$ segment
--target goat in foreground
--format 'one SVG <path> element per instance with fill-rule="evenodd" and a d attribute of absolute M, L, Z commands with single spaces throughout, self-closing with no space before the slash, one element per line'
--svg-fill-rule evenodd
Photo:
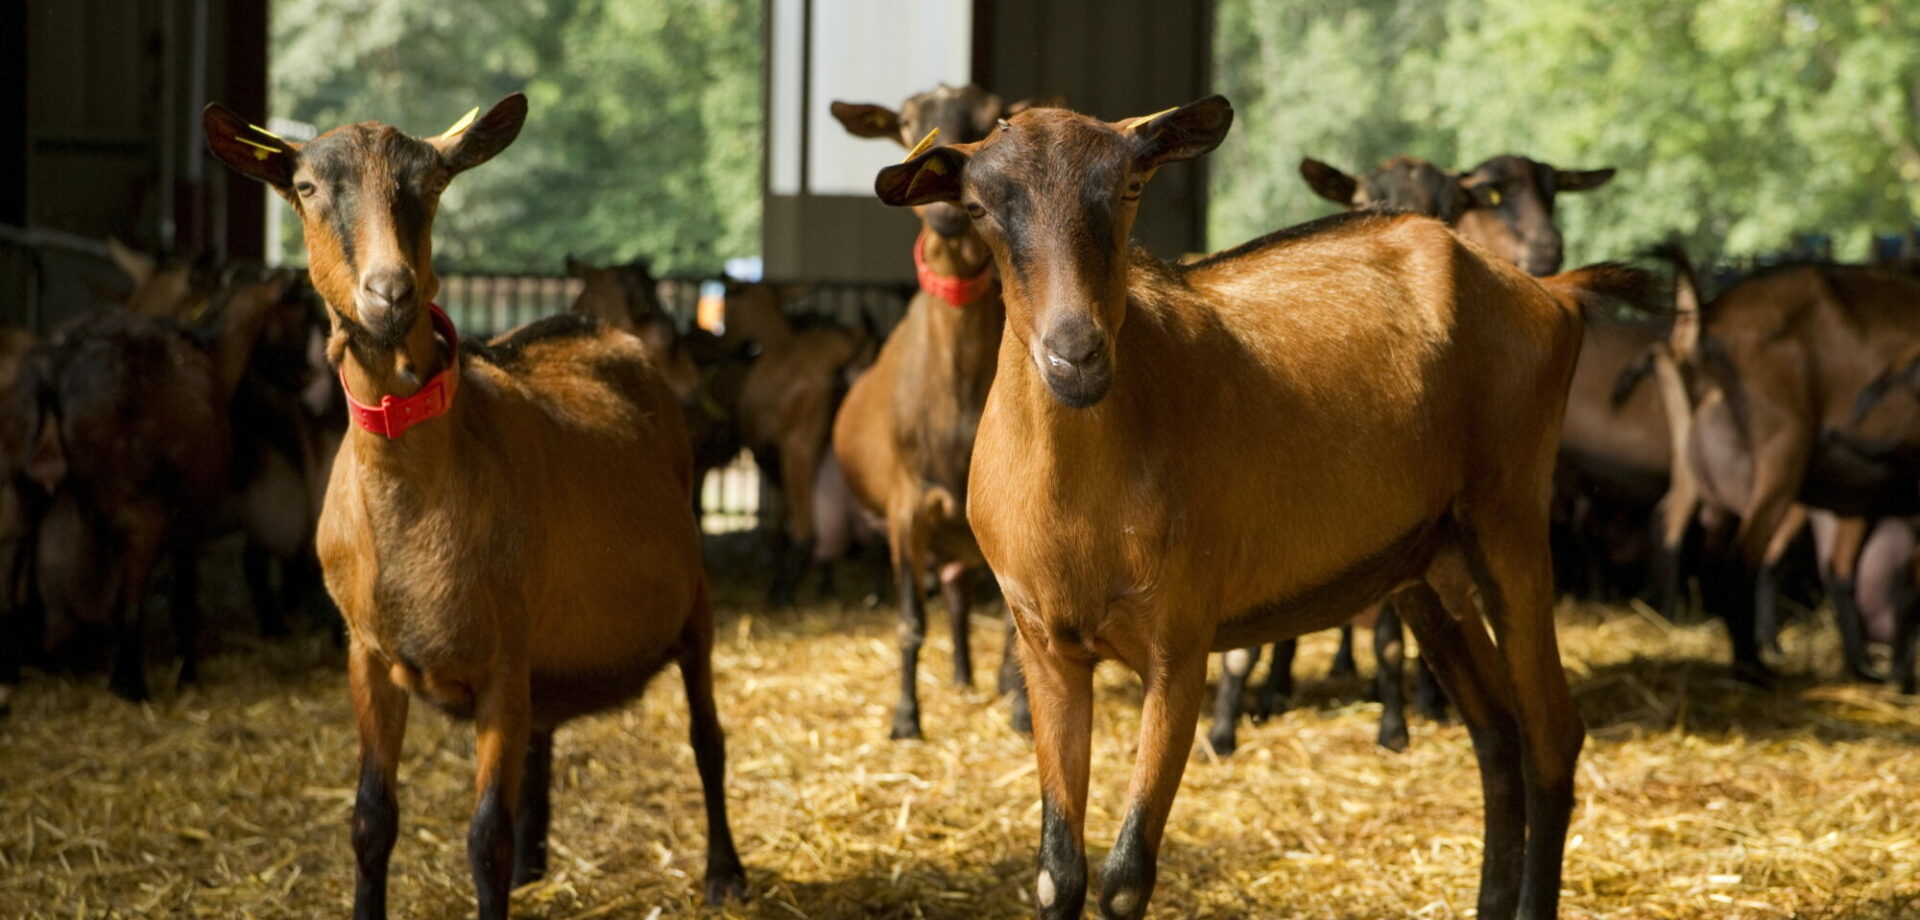
<path fill-rule="evenodd" d="M 1116 658 L 1143 677 L 1141 737 L 1122 828 L 1104 866 L 1099 905 L 1106 917 L 1141 917 L 1153 891 L 1158 851 L 1205 693 L 1207 654 L 1333 627 L 1370 603 L 1393 594 L 1472 733 L 1482 773 L 1487 822 L 1479 917 L 1554 916 L 1583 728 L 1559 661 L 1546 537 L 1550 486 L 1566 389 L 1579 346 L 1582 300 L 1601 291 L 1644 297 L 1645 274 L 1602 265 L 1539 280 L 1479 254 L 1434 220 L 1407 215 L 1344 215 L 1279 232 L 1186 267 L 1168 266 L 1127 243 L 1142 190 L 1159 166 L 1205 154 L 1226 136 L 1233 109 L 1217 96 L 1158 114 L 1109 124 L 1056 108 L 1022 112 L 980 142 L 935 148 L 878 173 L 875 192 L 890 206 L 959 203 L 990 247 L 1004 287 L 1007 323 L 971 466 L 968 518 L 1011 609 L 1030 695 L 1043 801 L 1036 902 L 1044 918 L 1080 916 L 1089 882 L 1083 845 L 1095 663 Z M 1471 589 L 1477 586 L 1498 645 L 1488 637 Z"/>
<path fill-rule="evenodd" d="M 302 146 L 259 131 L 217 103 L 205 109 L 204 127 L 211 150 L 236 171 L 270 184 L 303 221 L 313 283 L 328 305 L 333 327 L 327 350 L 355 407 L 355 421 L 333 467 L 316 543 L 327 583 L 350 628 L 349 681 L 362 746 L 352 837 L 358 863 L 355 917 L 385 917 L 387 868 L 398 831 L 395 779 L 411 694 L 476 723 L 476 799 L 467 848 L 482 918 L 505 920 L 510 888 L 544 874 L 553 730 L 563 721 L 632 699 L 667 661 L 677 661 L 688 695 L 692 741 L 709 819 L 705 894 L 711 903 L 746 890 L 724 810 L 724 743 L 711 691 L 711 613 L 691 500 L 691 458 L 677 405 L 639 340 L 581 316 L 552 317 L 465 349 L 438 306 L 430 229 L 440 194 L 454 175 L 488 161 L 517 137 L 526 114 L 526 97 L 516 94 L 434 138 L 419 139 L 373 122 L 340 127 Z"/>

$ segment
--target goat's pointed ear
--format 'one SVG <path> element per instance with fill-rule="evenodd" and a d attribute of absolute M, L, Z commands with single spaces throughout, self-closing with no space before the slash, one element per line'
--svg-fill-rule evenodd
<path fill-rule="evenodd" d="M 132 281 L 136 289 L 146 283 L 153 275 L 157 266 L 155 258 L 148 254 L 129 247 L 117 238 L 110 236 L 106 241 L 111 259 Z"/>
<path fill-rule="evenodd" d="M 834 101 L 830 106 L 831 113 L 849 133 L 856 137 L 890 139 L 903 144 L 907 143 L 902 136 L 899 116 L 894 110 L 876 104 L 862 104 Z"/>
<path fill-rule="evenodd" d="M 290 190 L 298 158 L 299 145 L 255 127 L 230 109 L 218 103 L 209 103 L 203 111 L 203 128 L 210 151 L 227 166 L 242 174 L 266 183 L 283 192 Z"/>
<path fill-rule="evenodd" d="M 1358 179 L 1324 162 L 1310 158 L 1303 158 L 1299 167 L 1301 175 L 1311 190 L 1321 197 L 1346 207 L 1352 207 L 1359 186 Z"/>
<path fill-rule="evenodd" d="M 953 146 L 940 146 L 931 149 L 902 163 L 887 167 L 880 171 L 875 182 L 876 195 L 885 203 L 892 206 L 916 206 L 938 202 L 954 202 L 960 200 L 962 189 L 962 176 L 971 153 Z"/>
<path fill-rule="evenodd" d="M 584 279 L 593 270 L 592 266 L 576 258 L 569 253 L 565 258 L 565 266 L 568 276 Z"/>
<path fill-rule="evenodd" d="M 1617 171 L 1613 168 L 1606 168 L 1591 170 L 1563 170 L 1555 168 L 1554 174 L 1556 192 L 1575 192 L 1592 190 L 1606 184 Z"/>
<path fill-rule="evenodd" d="M 439 151 L 443 160 L 455 174 L 482 164 L 501 152 L 518 137 L 527 115 L 528 103 L 525 94 L 515 93 L 504 98 L 484 114 L 477 117 L 471 112 L 443 133 L 426 141 Z"/>
<path fill-rule="evenodd" d="M 1224 96 L 1215 95 L 1169 110 L 1120 122 L 1121 128 L 1132 139 L 1136 169 L 1151 170 L 1168 163 L 1191 159 L 1211 151 L 1224 139 L 1233 121 L 1233 109 Z"/>

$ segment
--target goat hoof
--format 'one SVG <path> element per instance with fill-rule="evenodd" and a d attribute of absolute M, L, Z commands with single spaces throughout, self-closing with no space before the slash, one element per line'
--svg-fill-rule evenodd
<path fill-rule="evenodd" d="M 1886 684 L 1890 679 L 1889 675 L 1878 671 L 1863 662 L 1848 665 L 1848 672 L 1854 681 L 1873 684 Z"/>
<path fill-rule="evenodd" d="M 1215 755 L 1223 758 L 1231 756 L 1237 748 L 1237 739 L 1235 734 L 1230 732 L 1215 732 L 1209 734 L 1208 741 Z"/>
<path fill-rule="evenodd" d="M 706 902 L 709 906 L 719 906 L 729 899 L 744 903 L 750 898 L 744 869 L 736 863 L 723 869 L 709 872 L 705 878 L 704 891 Z"/>
<path fill-rule="evenodd" d="M 1410 739 L 1408 731 L 1404 724 L 1390 726 L 1383 723 L 1380 730 L 1377 743 L 1381 747 L 1396 753 L 1403 751 L 1408 747 Z"/>
<path fill-rule="evenodd" d="M 116 678 L 110 682 L 109 689 L 113 694 L 130 703 L 136 703 L 147 702 L 150 698 L 150 694 L 143 680 L 124 679 Z"/>
<path fill-rule="evenodd" d="M 1731 669 L 1734 679 L 1760 689 L 1770 689 L 1774 686 L 1775 675 L 1771 668 L 1759 661 L 1745 662 L 1736 661 Z"/>
<path fill-rule="evenodd" d="M 917 713 L 898 715 L 894 718 L 889 736 L 891 740 L 921 740 L 923 736 Z"/>

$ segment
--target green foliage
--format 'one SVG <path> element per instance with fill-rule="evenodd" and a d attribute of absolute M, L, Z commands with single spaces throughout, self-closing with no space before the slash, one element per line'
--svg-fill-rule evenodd
<path fill-rule="evenodd" d="M 651 256 L 657 271 L 715 272 L 723 259 L 759 251 L 761 121 L 761 3 L 757 0 L 466 0 L 453 4 L 411 0 L 274 0 L 271 98 L 275 114 L 329 128 L 350 121 L 379 120 L 419 135 L 437 134 L 474 105 L 487 106 L 516 89 L 529 95 L 530 115 L 520 140 L 499 158 L 453 182 L 435 225 L 436 256 L 449 265 L 502 270 L 558 270 L 566 253 L 600 261 Z"/>
<path fill-rule="evenodd" d="M 1676 231 L 1700 254 L 1774 251 L 1802 231 L 1831 233 L 1840 257 L 1864 259 L 1868 234 L 1907 228 L 1920 212 L 1920 5 L 1908 0 L 1386 0 L 1219 0 L 1216 81 L 1242 116 L 1214 163 L 1210 233 L 1216 247 L 1333 210 L 1300 181 L 1296 164 L 1309 155 L 1356 173 L 1403 152 L 1461 170 L 1498 153 L 1519 153 L 1571 168 L 1617 167 L 1618 176 L 1603 189 L 1559 198 L 1570 264 L 1625 256 Z"/>

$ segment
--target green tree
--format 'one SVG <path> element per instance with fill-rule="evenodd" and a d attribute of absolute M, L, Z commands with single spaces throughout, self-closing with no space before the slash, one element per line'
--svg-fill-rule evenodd
<path fill-rule="evenodd" d="M 1869 234 L 1908 228 L 1920 211 L 1920 6 L 1905 0 L 1459 0 L 1371 0 L 1357 5 L 1286 0 L 1220 0 L 1217 81 L 1242 110 L 1244 132 L 1214 175 L 1213 241 L 1220 245 L 1332 209 L 1306 191 L 1293 168 L 1305 154 L 1357 171 L 1404 152 L 1462 169 L 1499 153 L 1522 153 L 1567 167 L 1618 167 L 1618 178 L 1599 191 L 1561 198 L 1570 264 L 1625 255 L 1677 231 L 1701 254 L 1770 252 L 1804 231 L 1830 233 L 1841 257 L 1863 258 Z"/>
<path fill-rule="evenodd" d="M 452 5 L 396 0 L 277 0 L 273 10 L 272 102 L 275 113 L 328 128 L 349 121 L 382 120 L 417 134 L 437 133 L 475 104 L 484 106 L 517 89 L 530 97 L 530 117 L 520 140 L 501 157 L 453 184 L 436 225 L 436 255 L 448 264 L 472 268 L 556 270 L 567 253 L 600 260 L 652 257 L 658 270 L 715 272 L 723 259 L 758 252 L 761 121 L 761 4 L 755 0 L 470 0 Z"/>

